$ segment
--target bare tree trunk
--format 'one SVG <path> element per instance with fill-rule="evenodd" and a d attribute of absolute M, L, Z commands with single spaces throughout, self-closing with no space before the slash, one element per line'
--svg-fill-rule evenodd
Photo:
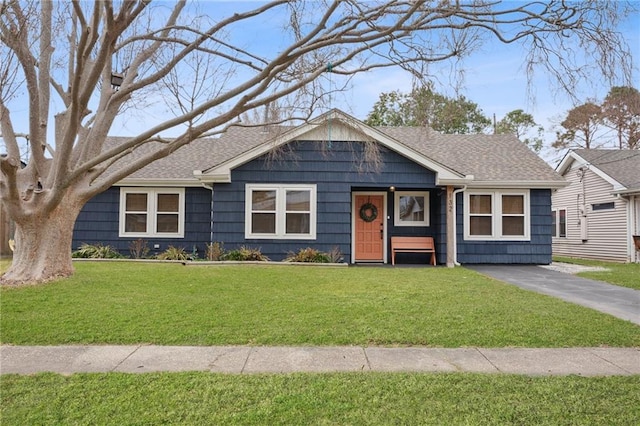
<path fill-rule="evenodd" d="M 38 214 L 16 223 L 15 238 L 16 244 L 12 264 L 6 273 L 0 277 L 0 285 L 13 285 L 13 286 L 43 282 L 72 275 L 74 271 L 72 263 L 71 252 L 74 223 L 82 207 L 79 203 L 63 203 L 47 215 Z"/>

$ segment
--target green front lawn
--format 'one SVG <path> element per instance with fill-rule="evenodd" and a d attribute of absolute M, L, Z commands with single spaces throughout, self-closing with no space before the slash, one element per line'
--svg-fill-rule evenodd
<path fill-rule="evenodd" d="M 554 257 L 554 261 L 589 266 L 596 266 L 606 268 L 607 271 L 582 272 L 577 274 L 577 276 L 607 282 L 612 284 L 640 290 L 640 263 L 617 263 L 591 260 L 574 258 L 558 257 Z"/>
<path fill-rule="evenodd" d="M 0 306 L 2 311 L 0 322 L 2 343 L 21 345 L 92 344 L 233 345 L 417 345 L 443 347 L 503 347 L 640 346 L 640 327 L 605 314 L 489 279 L 464 268 L 402 268 L 251 265 L 183 266 L 178 264 L 117 262 L 82 262 L 76 264 L 77 273 L 71 278 L 40 286 L 1 290 Z"/>
<path fill-rule="evenodd" d="M 367 344 L 448 346 L 640 346 L 640 327 L 600 313 L 492 280 L 464 268 L 365 268 L 299 267 L 271 265 L 223 265 L 186 267 L 174 264 L 81 262 L 74 277 L 42 286 L 0 290 L 0 328 L 3 344 L 140 343 L 207 345 L 241 344 L 306 345 Z M 454 424 L 583 424 L 634 425 L 640 423 L 640 376 L 596 377 L 532 377 L 508 375 L 367 373 L 266 375 L 228 375 L 194 372 L 186 373 L 37 375 L 1 375 L 0 416 L 3 424 L 183 424 L 187 425 L 218 424 L 260 425 L 265 424 Z"/>
<path fill-rule="evenodd" d="M 3 424 L 12 425 L 110 424 L 117 425 L 150 424 L 219 425 L 410 425 L 419 424 L 442 425 L 640 425 L 640 376 L 587 378 L 574 376 L 564 377 L 527 377 L 506 375 L 454 374 L 394 374 L 372 373 L 267 375 L 242 376 L 201 373 L 111 374 L 76 374 L 69 377 L 50 374 L 27 376 L 3 376 L 0 410 Z"/>

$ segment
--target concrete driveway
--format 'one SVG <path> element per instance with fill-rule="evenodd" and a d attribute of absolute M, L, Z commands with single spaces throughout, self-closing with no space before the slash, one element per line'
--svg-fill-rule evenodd
<path fill-rule="evenodd" d="M 553 296 L 569 302 L 591 308 L 640 325 L 640 291 L 580 277 L 535 265 L 486 265 L 463 265 L 468 268 L 483 274 L 528 290 Z"/>

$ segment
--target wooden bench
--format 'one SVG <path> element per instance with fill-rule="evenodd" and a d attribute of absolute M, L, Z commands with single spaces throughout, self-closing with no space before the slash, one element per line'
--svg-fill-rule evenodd
<path fill-rule="evenodd" d="M 435 243 L 433 237 L 409 237 L 393 236 L 391 239 L 392 261 L 392 265 L 395 265 L 395 261 L 396 253 L 410 252 L 415 253 L 431 253 L 431 257 L 430 261 L 431 265 L 436 265 Z"/>

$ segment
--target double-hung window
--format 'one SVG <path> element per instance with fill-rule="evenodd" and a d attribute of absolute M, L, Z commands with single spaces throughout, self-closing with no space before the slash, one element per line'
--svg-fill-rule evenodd
<path fill-rule="evenodd" d="M 552 237 L 558 237 L 565 238 L 567 235 L 567 209 L 552 209 Z"/>
<path fill-rule="evenodd" d="M 119 236 L 126 237 L 182 238 L 184 234 L 184 188 L 132 188 L 122 187 L 120 193 L 120 215 Z"/>
<path fill-rule="evenodd" d="M 494 195 L 490 193 L 485 194 L 470 194 L 468 197 L 468 221 L 468 233 L 470 237 L 492 237 L 494 234 L 494 221 L 493 217 L 494 209 Z"/>
<path fill-rule="evenodd" d="M 280 239 L 316 239 L 316 185 L 300 185 L 290 184 L 284 185 L 274 184 L 246 184 L 245 238 Z"/>
<path fill-rule="evenodd" d="M 529 191 L 497 190 L 469 190 L 465 192 L 464 221 L 465 239 L 470 240 L 530 240 L 530 220 Z"/>

